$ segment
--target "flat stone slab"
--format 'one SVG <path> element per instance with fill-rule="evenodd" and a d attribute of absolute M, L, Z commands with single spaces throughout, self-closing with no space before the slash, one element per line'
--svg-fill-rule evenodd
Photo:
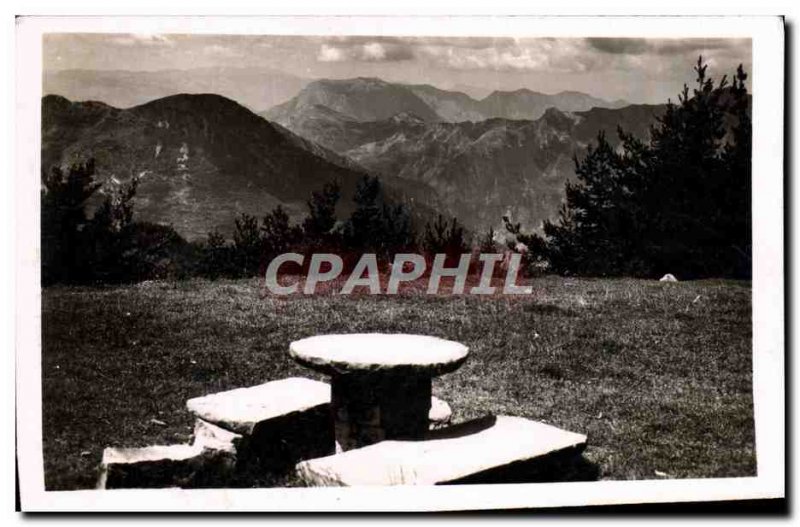
<path fill-rule="evenodd" d="M 411 373 L 435 376 L 456 370 L 467 358 L 470 349 L 460 343 L 429 336 L 398 334 L 369 333 L 371 334 L 336 334 L 316 336 L 295 341 L 290 344 L 290 355 L 302 365 L 332 375 L 352 373 Z"/>
<path fill-rule="evenodd" d="M 106 447 L 103 454 L 97 488 L 144 488 L 224 486 L 236 466 L 238 450 L 243 436 L 216 426 L 197 418 L 195 425 L 192 444 L 163 445 L 129 448 Z"/>
<path fill-rule="evenodd" d="M 188 445 L 152 446 L 137 448 L 106 448 L 103 453 L 97 487 L 98 489 L 191 487 L 198 478 L 206 471 L 206 467 L 216 455 L 215 451 L 207 449 L 202 444 Z"/>
<path fill-rule="evenodd" d="M 195 423 L 192 445 L 220 451 L 234 456 L 243 440 L 243 435 L 230 431 L 198 418 Z"/>
<path fill-rule="evenodd" d="M 273 419 L 285 417 L 290 414 L 308 411 L 330 403 L 331 389 L 329 384 L 300 377 L 294 377 L 281 380 L 268 382 L 257 386 L 241 388 L 191 399 L 186 402 L 188 410 L 201 419 L 238 434 L 251 435 L 258 424 Z"/>
<path fill-rule="evenodd" d="M 329 405 L 331 398 L 331 386 L 327 383 L 299 377 L 294 377 L 250 387 L 241 388 L 190 399 L 187 403 L 187 409 L 198 418 L 195 430 L 195 437 L 201 434 L 205 437 L 218 437 L 223 442 L 232 442 L 241 440 L 236 435 L 251 435 L 255 427 L 259 423 L 287 415 Z M 437 426 L 449 423 L 452 411 L 448 403 L 436 397 L 431 397 L 431 406 L 429 414 L 430 425 Z M 222 430 L 212 431 L 208 424 L 218 425 Z M 234 435 L 223 437 L 222 431 L 228 431 Z"/>
<path fill-rule="evenodd" d="M 184 461 L 192 458 L 202 453 L 203 445 L 193 445 L 179 444 L 177 445 L 158 445 L 145 447 L 125 448 L 108 447 L 104 449 L 102 461 L 106 465 L 119 464 L 128 464 L 143 463 L 166 460 L 177 461 Z"/>
<path fill-rule="evenodd" d="M 365 447 L 326 457 L 304 461 L 296 465 L 297 475 L 307 484 L 314 486 L 416 485 L 431 485 L 455 482 L 503 468 L 573 450 L 578 454 L 586 445 L 586 436 L 556 428 L 552 426 L 519 417 L 499 416 L 430 432 L 426 441 L 385 441 Z"/>

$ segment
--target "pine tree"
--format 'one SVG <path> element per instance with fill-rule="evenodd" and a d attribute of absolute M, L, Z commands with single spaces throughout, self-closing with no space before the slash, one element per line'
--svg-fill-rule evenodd
<path fill-rule="evenodd" d="M 96 211 L 84 232 L 86 236 L 86 246 L 90 251 L 92 279 L 104 282 L 115 282 L 128 281 L 141 274 L 146 274 L 141 267 L 140 255 L 134 243 L 133 222 L 133 204 L 139 181 L 135 177 L 125 188 L 108 191 L 105 198 Z"/>
<path fill-rule="evenodd" d="M 602 134 L 581 161 L 576 160 L 577 181 L 566 184 L 566 200 L 556 223 L 547 222 L 544 227 L 547 257 L 553 271 L 565 274 L 657 276 L 669 272 L 685 278 L 701 276 L 748 276 L 750 265 L 750 190 L 751 186 L 749 101 L 744 83 L 746 76 L 740 66 L 731 88 L 725 76 L 716 84 L 706 74 L 707 67 L 700 57 L 695 67 L 697 86 L 692 92 L 685 86 L 676 104 L 669 101 L 664 113 L 651 129 L 651 138 L 647 145 L 620 130 L 621 146 L 614 150 Z"/>
<path fill-rule="evenodd" d="M 253 216 L 243 213 L 235 219 L 235 228 L 233 236 L 233 244 L 238 273 L 242 276 L 252 276 L 258 273 L 262 255 L 262 242 L 257 219 Z"/>
<path fill-rule="evenodd" d="M 375 249 L 380 246 L 384 228 L 383 205 L 383 199 L 380 182 L 377 177 L 364 175 L 357 183 L 353 199 L 355 208 L 345 227 L 345 241 L 348 247 L 357 250 Z"/>
<path fill-rule="evenodd" d="M 229 274 L 233 274 L 231 249 L 227 244 L 225 237 L 218 231 L 215 230 L 208 233 L 207 238 L 201 249 L 201 254 L 200 273 L 208 278 L 215 279 Z"/>
<path fill-rule="evenodd" d="M 497 253 L 497 245 L 495 241 L 495 233 L 494 228 L 490 226 L 489 230 L 481 239 L 479 245 L 479 250 L 481 253 L 488 254 Z"/>
<path fill-rule="evenodd" d="M 87 202 L 102 185 L 95 180 L 95 162 L 91 158 L 88 162 L 71 166 L 66 174 L 59 168 L 53 168 L 49 174 L 45 173 L 42 177 L 41 204 L 41 258 L 42 282 L 46 284 L 57 282 L 76 282 L 86 280 L 91 274 L 91 263 L 87 260 L 91 252 L 87 250 L 86 237 L 83 232 L 89 223 L 86 212 Z"/>
<path fill-rule="evenodd" d="M 388 203 L 378 178 L 373 176 L 363 176 L 357 184 L 353 199 L 355 208 L 345 227 L 345 243 L 349 249 L 357 251 L 367 251 L 375 253 L 383 258 L 392 259 L 394 254 L 408 249 L 413 243 L 414 237 L 410 214 L 405 205 Z"/>
<path fill-rule="evenodd" d="M 723 162 L 726 168 L 724 173 L 728 175 L 723 196 L 725 204 L 715 222 L 717 230 L 726 230 L 725 237 L 730 241 L 732 268 L 728 274 L 739 276 L 750 277 L 752 273 L 752 220 L 751 216 L 752 174 L 752 125 L 749 111 L 750 109 L 749 98 L 745 83 L 747 75 L 739 64 L 731 89 L 733 124 L 730 139 L 726 144 L 723 154 Z"/>
<path fill-rule="evenodd" d="M 547 260 L 547 245 L 544 239 L 536 233 L 523 233 L 520 222 L 512 223 L 508 216 L 504 216 L 503 219 L 506 231 L 514 237 L 506 241 L 508 249 L 515 252 L 520 252 L 523 254 L 522 265 L 524 270 L 529 273 L 532 273 L 537 265 L 541 264 Z M 562 207 L 562 216 L 567 213 L 565 208 Z M 521 247 L 525 250 L 520 251 Z"/>
<path fill-rule="evenodd" d="M 448 256 L 447 261 L 457 260 L 460 255 L 469 251 L 469 246 L 466 241 L 465 236 L 465 229 L 454 216 L 448 223 L 443 215 L 439 214 L 433 223 L 427 223 L 425 229 L 422 242 L 423 249 L 430 255 L 442 253 Z"/>
<path fill-rule="evenodd" d="M 610 145 L 603 132 L 599 133 L 596 146 L 590 148 L 585 158 L 581 161 L 575 160 L 577 181 L 566 183 L 566 202 L 560 209 L 558 223 L 545 222 L 543 230 L 549 242 L 546 251 L 552 270 L 562 273 L 569 273 L 599 275 L 614 274 L 615 269 L 630 273 L 633 263 L 630 258 L 635 249 L 632 245 L 641 240 L 641 234 L 638 230 L 639 211 L 636 202 L 637 190 L 640 186 L 641 173 L 636 170 L 638 164 L 630 162 L 639 145 L 633 138 L 619 131 L 622 141 L 620 154 Z"/>
<path fill-rule="evenodd" d="M 415 244 L 415 233 L 409 209 L 403 203 L 393 204 L 395 205 L 384 203 L 382 207 L 382 213 L 381 217 L 382 225 L 382 252 L 387 259 L 393 260 L 395 254 L 410 251 Z"/>
<path fill-rule="evenodd" d="M 340 197 L 340 187 L 337 181 L 325 183 L 322 190 L 313 192 L 311 198 L 307 203 L 309 214 L 303 224 L 303 229 L 306 240 L 314 246 L 336 244 L 339 235 L 333 231 L 336 224 L 336 206 Z"/>
<path fill-rule="evenodd" d="M 289 217 L 284 208 L 279 204 L 274 210 L 264 216 L 262 221 L 261 232 L 264 250 L 264 254 L 270 259 L 280 254 L 288 252 L 291 247 L 301 244 L 302 238 L 302 229 L 296 226 L 290 224 Z"/>

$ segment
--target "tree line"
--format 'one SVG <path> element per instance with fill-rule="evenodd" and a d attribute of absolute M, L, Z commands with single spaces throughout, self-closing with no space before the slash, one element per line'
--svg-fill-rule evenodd
<path fill-rule="evenodd" d="M 312 193 L 307 203 L 307 215 L 301 223 L 293 224 L 286 209 L 279 205 L 260 218 L 243 212 L 234 219 L 231 239 L 217 230 L 210 232 L 204 241 L 188 242 L 169 226 L 134 221 L 133 202 L 138 184 L 135 178 L 128 186 L 113 190 L 105 190 L 103 200 L 90 217 L 88 210 L 89 200 L 102 188 L 96 177 L 94 160 L 86 163 L 73 165 L 66 173 L 57 167 L 43 177 L 41 198 L 42 210 L 42 281 L 45 285 L 55 283 L 109 283 L 198 276 L 212 278 L 253 276 L 262 274 L 271 259 L 285 252 L 332 252 L 343 256 L 347 264 L 354 264 L 363 252 L 375 253 L 380 261 L 389 263 L 398 252 L 446 253 L 456 259 L 461 253 L 470 251 L 469 233 L 457 219 L 439 215 L 420 229 L 416 226 L 406 205 L 388 200 L 378 177 L 364 175 L 357 183 L 353 199 L 354 210 L 346 220 L 339 220 L 336 212 L 341 196 L 340 185 L 333 180 Z"/>

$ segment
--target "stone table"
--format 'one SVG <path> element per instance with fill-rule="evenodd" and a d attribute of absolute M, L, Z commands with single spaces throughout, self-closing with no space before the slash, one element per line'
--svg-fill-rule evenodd
<path fill-rule="evenodd" d="M 453 371 L 460 367 L 468 356 L 468 348 L 459 343 L 429 336 L 373 333 L 363 334 L 322 335 L 291 342 L 290 356 L 302 365 L 331 376 L 332 380 L 331 406 L 334 418 L 337 449 L 344 451 L 391 439 L 421 439 L 428 430 L 428 418 L 431 402 L 431 382 L 433 377 Z"/>

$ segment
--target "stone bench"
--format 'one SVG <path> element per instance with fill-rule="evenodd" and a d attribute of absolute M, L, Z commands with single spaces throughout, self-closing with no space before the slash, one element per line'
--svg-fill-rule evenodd
<path fill-rule="evenodd" d="M 97 489 L 131 488 L 154 488 L 177 487 L 189 488 L 223 486 L 235 469 L 237 448 L 242 436 L 222 429 L 201 420 L 196 421 L 193 444 L 161 445 L 132 448 L 119 448 L 111 447 L 104 449 L 97 485 Z"/>
<path fill-rule="evenodd" d="M 264 468 L 277 469 L 292 465 L 302 459 L 330 454 L 334 451 L 333 428 L 329 409 L 330 395 L 330 386 L 325 383 L 304 378 L 294 377 L 266 383 L 251 387 L 241 388 L 190 399 L 186 404 L 189 411 L 201 420 L 242 436 L 237 453 L 239 464 L 257 464 Z"/>
<path fill-rule="evenodd" d="M 186 406 L 197 418 L 242 436 L 239 450 L 240 462 L 258 461 L 263 467 L 276 468 L 293 465 L 299 460 L 323 456 L 334 452 L 334 428 L 330 408 L 331 388 L 328 383 L 297 377 L 292 377 L 251 387 L 241 388 L 190 399 Z M 432 396 L 429 415 L 430 427 L 436 428 L 448 424 L 452 413 L 448 403 Z"/>
<path fill-rule="evenodd" d="M 300 460 L 329 455 L 334 452 L 334 434 L 330 406 L 331 390 L 329 384 L 304 378 L 289 378 L 251 387 L 241 388 L 190 399 L 186 407 L 197 417 L 191 444 L 164 445 L 130 448 L 107 447 L 103 452 L 97 489 L 123 488 L 208 487 L 226 486 L 235 473 L 291 467 Z M 451 414 L 449 404 L 433 396 L 429 416 L 432 428 L 444 426 L 449 422 Z"/>
<path fill-rule="evenodd" d="M 500 481 L 508 480 L 509 471 L 528 469 L 537 462 L 552 459 L 556 456 L 576 456 L 586 447 L 586 436 L 562 430 L 546 424 L 518 417 L 497 416 L 429 432 L 426 440 L 412 441 L 387 441 L 333 455 L 301 462 L 295 468 L 301 480 L 311 486 L 417 485 L 433 485 L 438 484 L 489 481 L 498 473 L 504 474 Z"/>

